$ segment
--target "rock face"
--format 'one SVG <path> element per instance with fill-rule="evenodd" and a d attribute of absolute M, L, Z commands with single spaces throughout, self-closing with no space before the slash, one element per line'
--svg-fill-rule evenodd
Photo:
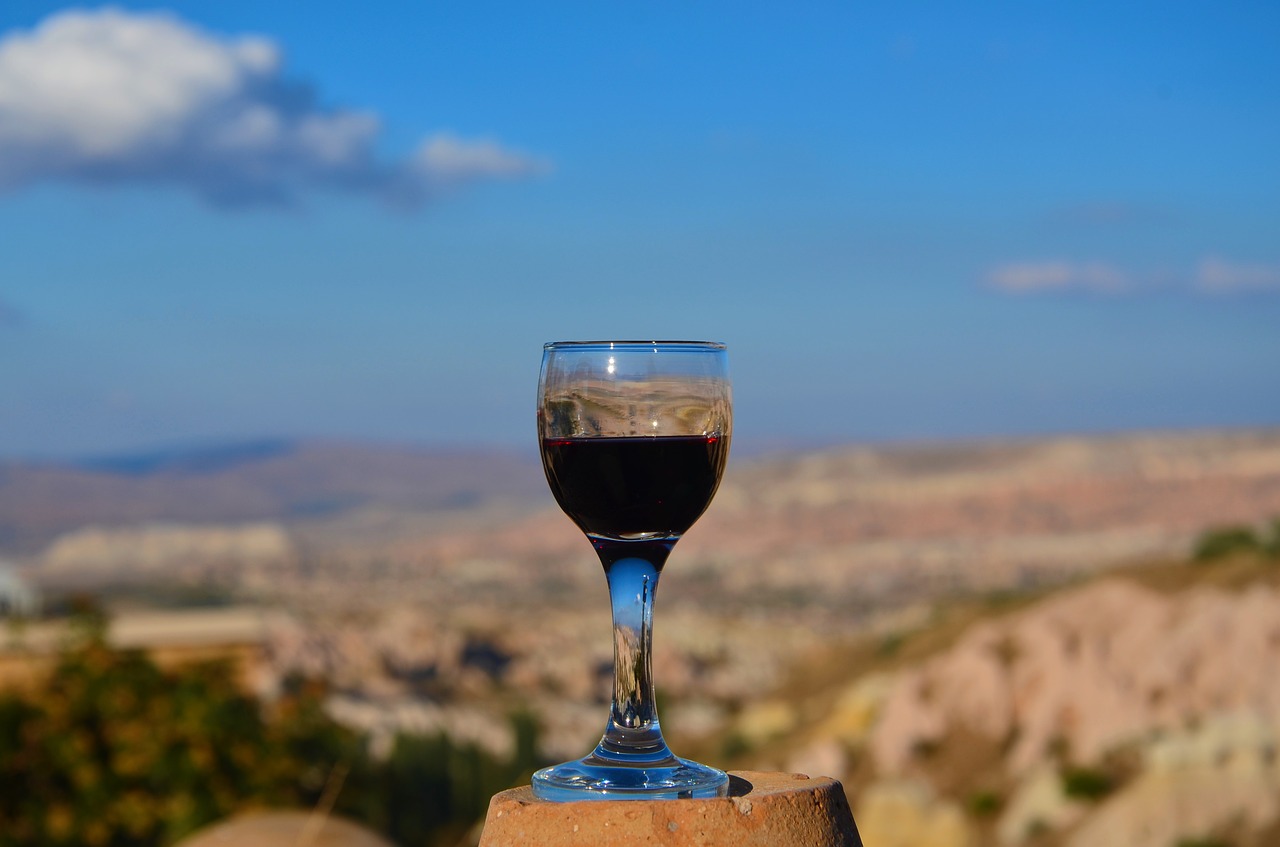
<path fill-rule="evenodd" d="M 256 523 L 241 526 L 209 527 L 178 525 L 154 525 L 132 528 L 86 527 L 61 536 L 45 552 L 40 568 L 47 577 L 67 574 L 124 577 L 165 569 L 228 563 L 251 565 L 290 561 L 296 553 L 293 543 L 282 527 L 271 523 Z"/>
<path fill-rule="evenodd" d="M 1087 811 L 1086 806 L 1067 797 L 1063 790 L 1061 776 L 1051 763 L 1046 762 L 1036 768 L 1023 780 L 999 820 L 996 831 L 1000 845 L 1019 845 L 1038 829 L 1057 830 L 1075 824 Z M 1104 841 L 1097 844 L 1123 843 Z"/>
<path fill-rule="evenodd" d="M 1171 734 L 1146 747 L 1147 767 L 1143 774 L 1104 804 L 1069 838 L 1068 847 L 1114 844 L 1130 847 L 1163 847 L 1189 837 L 1200 837 L 1233 825 L 1266 826 L 1280 816 L 1280 763 L 1276 755 L 1280 727 L 1252 715 L 1221 715 L 1188 732 Z"/>
<path fill-rule="evenodd" d="M 503 792 L 493 797 L 479 847 L 629 847 L 640 844 L 656 847 L 862 847 L 841 783 L 828 778 L 783 773 L 735 772 L 730 797 L 706 800 L 545 802 L 534 798 L 528 786 Z"/>
<path fill-rule="evenodd" d="M 1259 583 L 1240 595 L 1201 586 L 1171 597 L 1119 580 L 1106 580 L 1042 602 L 1022 613 L 972 628 L 951 650 L 897 676 L 870 742 L 881 773 L 904 773 L 920 745 L 939 742 L 952 730 L 963 727 L 997 740 L 1011 740 L 1006 764 L 1014 775 L 1025 773 L 1056 747 L 1068 750 L 1075 761 L 1090 764 L 1121 742 L 1139 740 L 1153 731 L 1176 731 L 1211 714 L 1234 713 L 1269 721 L 1280 715 L 1280 674 L 1258 672 L 1280 666 L 1280 592 Z"/>
<path fill-rule="evenodd" d="M 915 781 L 887 781 L 874 784 L 861 793 L 858 803 L 858 819 L 868 844 L 878 847 L 970 847 L 978 842 L 957 803 L 939 800 L 927 783 Z"/>

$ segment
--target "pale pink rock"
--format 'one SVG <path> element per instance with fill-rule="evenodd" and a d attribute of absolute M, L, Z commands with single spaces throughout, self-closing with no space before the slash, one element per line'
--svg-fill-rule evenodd
<path fill-rule="evenodd" d="M 846 778 L 849 765 L 849 756 L 844 746 L 833 738 L 818 738 L 805 746 L 800 748 L 791 754 L 786 763 L 786 770 L 824 776 L 842 780 Z"/>
<path fill-rule="evenodd" d="M 1007 618 L 973 627 L 950 649 L 919 666 L 900 673 L 886 699 L 869 744 L 882 772 L 902 773 L 922 741 L 938 741 L 960 725 L 998 740 L 1013 738 L 1007 762 L 1017 774 L 1042 761 L 1059 741 L 1066 744 L 1074 761 L 1093 762 L 1112 747 L 1160 729 L 1178 730 L 1190 720 L 1223 711 L 1238 711 L 1265 716 L 1280 716 L 1280 674 L 1260 673 L 1258 669 L 1280 667 L 1280 591 L 1259 584 L 1240 594 L 1202 586 L 1171 597 L 1114 578 L 1061 594 Z"/>
<path fill-rule="evenodd" d="M 996 834 L 1000 844 L 1009 847 L 1020 844 L 1036 829 L 1042 826 L 1054 832 L 1075 823 L 1089 811 L 1083 803 L 1068 798 L 1063 791 L 1061 775 L 1053 764 L 1044 762 L 1031 771 L 1017 787 L 997 823 Z"/>
<path fill-rule="evenodd" d="M 1095 847 L 1099 845 L 1123 845 L 1127 847 L 1163 847 L 1237 825 L 1255 829 L 1269 825 L 1280 816 L 1280 764 L 1275 757 L 1277 726 L 1245 714 L 1220 715 L 1189 732 L 1172 734 L 1153 743 L 1146 749 L 1148 768 L 1133 781 L 1103 803 L 1069 838 L 1067 847 Z"/>

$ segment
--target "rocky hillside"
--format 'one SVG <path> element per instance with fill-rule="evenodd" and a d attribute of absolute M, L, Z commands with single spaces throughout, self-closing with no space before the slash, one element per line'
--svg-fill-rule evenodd
<path fill-rule="evenodd" d="M 769 699 L 743 711 L 731 736 L 743 760 L 754 765 L 823 773 L 845 779 L 866 844 L 880 845 L 1068 845 L 1072 847 L 1177 847 L 1181 845 L 1271 845 L 1280 833 L 1280 678 L 1270 670 L 1280 666 L 1280 561 L 1245 557 L 1224 562 L 1155 566 L 1066 588 L 1006 611 L 971 606 L 943 611 L 934 623 L 909 634 L 817 660 Z"/>
<path fill-rule="evenodd" d="M 846 448 L 732 461 L 714 504 L 673 553 L 658 594 L 654 666 L 665 725 L 680 753 L 722 766 L 821 773 L 844 779 L 868 844 L 1177 847 L 1259 847 L 1280 843 L 1280 676 L 1280 565 L 1262 556 L 1173 565 L 1207 526 L 1261 526 L 1280 516 L 1280 429 Z M 150 588 L 170 578 L 285 611 L 289 622 L 267 639 L 265 693 L 300 675 L 326 681 L 331 713 L 385 747 L 398 731 L 444 729 L 459 737 L 509 747 L 509 712 L 518 707 L 538 716 L 542 753 L 557 760 L 584 754 L 598 737 L 612 670 L 605 585 L 589 545 L 551 501 L 535 459 L 411 453 L 330 445 L 278 445 L 199 461 L 169 457 L 86 468 L 0 467 L 0 550 L 16 558 L 19 576 L 41 586 L 131 579 Z"/>

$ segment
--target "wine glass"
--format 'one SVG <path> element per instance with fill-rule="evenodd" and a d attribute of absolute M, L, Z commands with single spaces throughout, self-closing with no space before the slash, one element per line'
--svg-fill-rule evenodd
<path fill-rule="evenodd" d="M 658 577 L 674 544 L 707 508 L 719 484 L 728 455 L 732 426 L 731 392 L 724 344 L 682 341 L 549 342 L 544 348 L 539 388 L 538 423 L 542 461 L 547 480 L 558 503 L 594 546 L 606 574 L 612 608 L 614 640 L 614 679 L 612 705 L 604 735 L 591 755 L 536 772 L 531 782 L 535 795 L 545 800 L 698 798 L 726 796 L 729 777 L 722 771 L 674 756 L 664 741 L 656 710 L 651 669 L 652 610 Z"/>

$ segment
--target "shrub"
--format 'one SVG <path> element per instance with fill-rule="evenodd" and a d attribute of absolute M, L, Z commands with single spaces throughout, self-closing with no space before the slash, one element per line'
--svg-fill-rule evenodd
<path fill-rule="evenodd" d="M 37 698 L 0 697 L 0 847 L 82 845 L 94 847 L 146 847 L 171 843 L 198 828 L 248 807 L 314 807 L 330 782 L 339 789 L 333 809 L 376 828 L 400 844 L 452 843 L 483 814 L 490 795 L 527 776 L 536 765 L 536 726 L 528 715 L 515 716 L 516 753 L 509 760 L 497 759 L 474 744 L 457 744 L 446 735 L 398 738 L 388 762 L 372 761 L 362 738 L 331 720 L 322 709 L 323 686 L 300 683 L 267 713 L 259 702 L 238 692 L 230 665 L 212 662 L 164 673 L 141 652 L 114 650 L 105 643 L 101 623 L 91 618 L 83 628 L 84 640 L 64 652 L 46 689 Z"/>
<path fill-rule="evenodd" d="M 1254 530 L 1248 526 L 1236 525 L 1211 529 L 1201 534 L 1194 545 L 1193 560 L 1200 562 L 1210 562 L 1241 553 L 1261 551 L 1263 545 Z"/>
<path fill-rule="evenodd" d="M 753 748 L 752 744 L 742 733 L 734 731 L 726 736 L 721 746 L 720 754 L 722 758 L 729 759 L 736 759 L 749 753 Z"/>
<path fill-rule="evenodd" d="M 1263 550 L 1270 557 L 1274 559 L 1280 559 L 1280 518 L 1273 518 L 1269 526 L 1268 536 L 1263 539 Z"/>
<path fill-rule="evenodd" d="M 1112 777 L 1101 770 L 1085 767 L 1072 766 L 1064 768 L 1060 773 L 1064 795 L 1071 798 L 1092 801 L 1100 800 L 1114 790 L 1115 783 Z"/>
<path fill-rule="evenodd" d="M 981 790 L 975 792 L 969 796 L 966 805 L 971 814 L 977 817 L 989 817 L 998 813 L 1003 806 L 1003 800 L 1000 795 L 993 791 Z"/>

